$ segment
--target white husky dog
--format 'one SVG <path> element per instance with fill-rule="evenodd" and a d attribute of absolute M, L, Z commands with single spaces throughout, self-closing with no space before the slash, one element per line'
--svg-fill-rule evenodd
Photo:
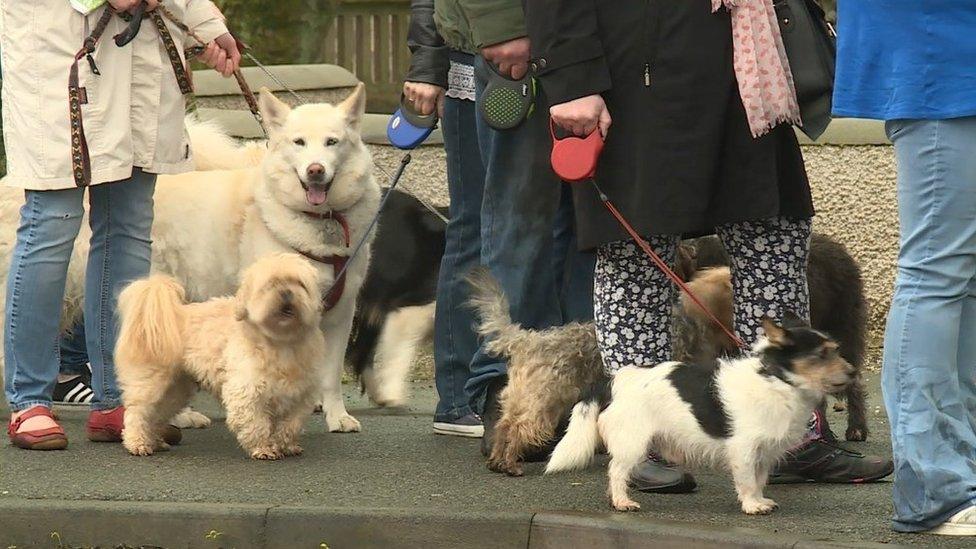
<path fill-rule="evenodd" d="M 324 295 L 331 290 L 344 258 L 348 258 L 379 208 L 380 190 L 373 176 L 373 160 L 359 133 L 365 107 L 365 89 L 361 83 L 349 98 L 336 105 L 311 103 L 293 109 L 263 89 L 259 98 L 260 109 L 269 134 L 266 153 L 252 146 L 236 146 L 209 131 L 193 139 L 197 168 L 213 170 L 159 177 L 156 190 L 152 256 L 153 271 L 170 275 L 186 288 L 188 300 L 199 301 L 236 292 L 241 273 L 258 259 L 271 254 L 297 252 L 313 260 L 319 271 Z M 336 286 L 320 322 L 327 342 L 321 370 L 325 372 L 321 402 L 329 431 L 358 432 L 361 424 L 346 411 L 341 392 L 341 377 L 358 294 L 369 264 L 369 239 L 360 254 L 349 262 L 343 284 Z M 83 299 L 83 279 L 90 235 L 84 222 L 69 269 L 63 325 L 69 328 L 79 316 Z M 0 191 L 0 276 L 5 280 L 18 221 L 16 210 L 23 201 L 23 192 L 3 187 Z M 176 422 L 184 426 L 199 426 L 207 420 L 195 413 Z M 256 167 L 253 160 L 262 157 Z"/>

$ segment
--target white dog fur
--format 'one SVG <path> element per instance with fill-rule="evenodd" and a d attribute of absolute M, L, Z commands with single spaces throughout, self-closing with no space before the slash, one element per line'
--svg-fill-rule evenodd
<path fill-rule="evenodd" d="M 742 511 L 747 514 L 765 514 L 773 511 L 778 505 L 762 494 L 770 471 L 789 449 L 802 441 L 811 414 L 825 394 L 841 391 L 850 383 L 855 369 L 838 355 L 836 343 L 809 328 L 783 328 L 768 320 L 763 324 L 767 335 L 754 346 L 754 356 L 720 361 L 716 369 L 671 362 L 651 367 L 624 367 L 614 375 L 609 403 L 603 411 L 598 398 L 592 397 L 575 404 L 567 434 L 557 445 L 546 468 L 546 474 L 583 468 L 590 464 L 601 440 L 611 457 L 609 468 L 609 495 L 613 508 L 620 511 L 634 511 L 641 507 L 628 496 L 628 480 L 634 468 L 645 459 L 650 447 L 672 462 L 688 465 L 728 469 L 732 474 Z M 708 431 L 707 422 L 725 427 L 724 432 Z M 674 376 L 677 369 L 685 369 L 680 388 Z"/>

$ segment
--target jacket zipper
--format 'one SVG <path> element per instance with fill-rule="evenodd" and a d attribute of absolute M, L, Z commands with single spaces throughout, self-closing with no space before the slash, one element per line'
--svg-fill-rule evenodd
<path fill-rule="evenodd" d="M 645 30 L 644 46 L 645 62 L 643 68 L 643 82 L 645 87 L 649 88 L 651 84 L 651 58 L 652 58 L 650 33 L 652 32 L 650 24 L 650 5 L 652 0 L 646 0 L 644 3 L 644 12 L 643 17 L 644 23 L 643 27 Z"/>

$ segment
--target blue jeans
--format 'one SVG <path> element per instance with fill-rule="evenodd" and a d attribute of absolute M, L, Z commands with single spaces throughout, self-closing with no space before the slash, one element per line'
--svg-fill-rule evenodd
<path fill-rule="evenodd" d="M 497 131 L 489 128 L 481 116 L 475 116 L 481 158 L 486 169 L 481 206 L 481 261 L 499 281 L 508 298 L 513 319 L 526 328 L 539 329 L 564 324 L 563 310 L 573 311 L 582 318 L 592 318 L 592 279 L 593 257 L 580 258 L 574 243 L 568 241 L 575 232 L 557 228 L 557 219 L 571 220 L 572 202 L 549 164 L 548 104 L 541 93 L 537 96 L 535 112 L 517 129 L 506 131 Z M 504 360 L 486 354 L 482 346 L 472 360 L 466 389 L 475 408 L 481 412 L 487 386 L 490 381 L 507 373 Z M 480 95 L 485 87 L 489 70 L 483 58 L 475 56 L 476 93 Z M 557 281 L 564 273 L 565 266 L 571 266 L 574 273 L 583 275 Z M 557 249 L 565 258 L 555 258 Z M 556 274 L 556 265 L 562 272 Z"/>
<path fill-rule="evenodd" d="M 898 166 L 898 193 L 901 240 L 895 289 L 885 335 L 882 380 L 883 395 L 890 423 L 895 468 L 893 529 L 911 533 L 932 528 L 963 508 L 976 504 L 976 342 L 976 128 L 976 117 L 948 120 L 903 120 L 887 122 L 887 132 L 894 144 Z"/>
<path fill-rule="evenodd" d="M 484 190 L 485 172 L 481 157 L 475 119 L 478 115 L 473 101 L 447 97 L 445 101 L 444 114 L 441 124 L 447 158 L 447 173 L 450 202 L 450 220 L 447 226 L 445 251 L 441 263 L 437 288 L 434 339 L 435 383 L 439 396 L 434 421 L 452 421 L 471 413 L 470 398 L 465 386 L 470 376 L 471 361 L 480 345 L 472 326 L 477 322 L 473 312 L 465 303 L 469 293 L 464 277 L 481 262 L 481 206 Z"/>
<path fill-rule="evenodd" d="M 12 410 L 19 411 L 36 405 L 49 406 L 59 369 L 59 325 L 69 260 L 83 219 L 84 188 L 54 191 L 27 191 L 7 282 L 4 341 L 5 371 L 5 394 Z M 94 409 L 111 409 L 122 404 L 114 373 L 113 354 L 116 336 L 115 304 L 118 293 L 129 281 L 148 275 L 150 266 L 150 233 L 153 217 L 153 193 L 156 176 L 136 169 L 128 180 L 89 188 L 91 244 L 86 274 L 84 307 L 86 346 L 91 358 Z"/>

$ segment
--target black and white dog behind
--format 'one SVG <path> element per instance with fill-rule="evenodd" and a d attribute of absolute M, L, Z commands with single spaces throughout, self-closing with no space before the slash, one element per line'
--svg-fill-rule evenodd
<path fill-rule="evenodd" d="M 432 334 L 435 294 L 441 259 L 445 248 L 445 222 L 412 195 L 395 189 L 381 214 L 372 248 L 371 263 L 358 300 L 358 308 L 346 358 L 372 402 L 380 406 L 399 406 L 404 404 L 408 395 L 406 382 L 420 344 Z M 437 208 L 443 217 L 448 215 L 447 208 Z"/>
<path fill-rule="evenodd" d="M 628 480 L 651 446 L 667 459 L 680 464 L 727 469 L 732 474 L 742 511 L 747 514 L 768 514 L 778 505 L 762 493 L 772 469 L 788 450 L 802 440 L 810 415 L 826 395 L 846 390 L 856 370 L 839 355 L 837 343 L 824 334 L 813 329 L 795 315 L 788 314 L 781 325 L 767 319 L 762 323 L 766 335 L 755 345 L 751 356 L 719 361 L 717 365 L 697 365 L 673 362 L 650 367 L 625 367 L 617 372 L 607 391 L 598 391 L 575 405 L 566 434 L 556 447 L 545 471 L 549 473 L 578 469 L 588 466 L 602 441 L 609 454 L 609 494 L 614 510 L 633 511 L 641 507 L 628 496 Z"/>

